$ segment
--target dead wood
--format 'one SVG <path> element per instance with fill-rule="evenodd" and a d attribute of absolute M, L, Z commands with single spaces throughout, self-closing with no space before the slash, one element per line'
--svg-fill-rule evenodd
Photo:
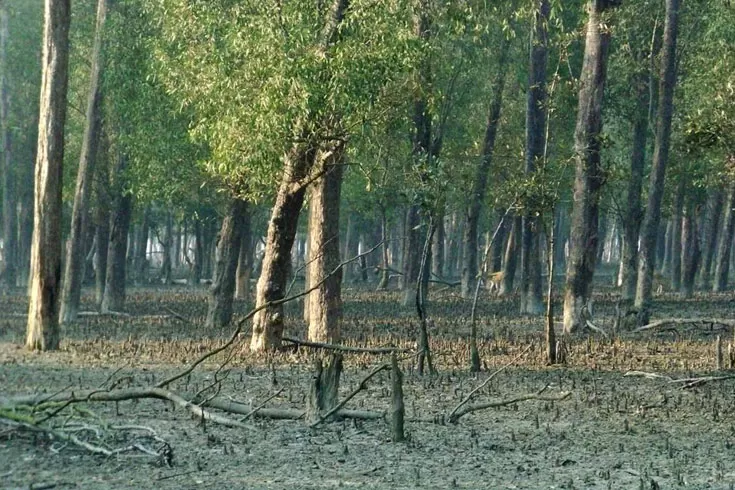
<path fill-rule="evenodd" d="M 305 341 L 293 338 L 283 337 L 282 340 L 296 345 L 300 347 L 305 347 L 353 353 L 382 354 L 399 353 L 404 353 L 412 351 L 408 348 L 388 347 L 367 348 L 365 347 L 356 347 L 333 344 L 315 342 Z"/>
<path fill-rule="evenodd" d="M 701 324 L 720 325 L 733 328 L 735 325 L 735 320 L 722 318 L 666 318 L 649 323 L 634 330 L 634 332 L 640 332 L 652 330 L 673 325 L 696 325 Z"/>
<path fill-rule="evenodd" d="M 624 374 L 625 377 L 643 377 L 649 379 L 663 380 L 670 384 L 680 384 L 683 389 L 693 388 L 707 383 L 735 379 L 735 375 L 710 376 L 683 378 L 676 379 L 669 376 L 651 372 L 635 371 L 629 371 Z"/>
<path fill-rule="evenodd" d="M 495 408 L 510 405 L 521 402 L 530 400 L 549 401 L 562 401 L 570 396 L 572 392 L 562 392 L 557 395 L 542 395 L 547 387 L 544 388 L 535 393 L 520 395 L 507 399 L 488 402 L 470 405 L 465 405 L 453 414 L 453 418 L 449 421 L 455 423 L 463 416 L 470 413 L 491 408 Z"/>
<path fill-rule="evenodd" d="M 446 418 L 451 422 L 455 423 L 457 419 L 456 415 L 464 405 L 466 405 L 477 392 L 484 387 L 499 374 L 503 371 L 517 362 L 525 353 L 529 351 L 533 344 L 529 344 L 524 350 L 509 362 L 499 368 L 491 374 L 490 374 L 486 380 L 470 392 L 449 414 Z"/>

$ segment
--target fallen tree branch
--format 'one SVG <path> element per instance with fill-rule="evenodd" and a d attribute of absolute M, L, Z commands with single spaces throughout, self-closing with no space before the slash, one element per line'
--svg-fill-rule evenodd
<path fill-rule="evenodd" d="M 369 348 L 346 346 L 341 345 L 315 342 L 305 341 L 293 338 L 283 337 L 282 340 L 300 346 L 328 350 L 332 350 L 344 352 L 361 353 L 377 354 L 404 353 L 409 352 L 413 349 L 408 348 L 388 347 Z"/>
<path fill-rule="evenodd" d="M 735 320 L 720 318 L 667 318 L 652 322 L 646 325 L 636 328 L 633 332 L 639 332 L 651 330 L 655 330 L 657 328 L 672 325 L 682 325 L 705 324 L 721 325 L 735 328 Z"/>
<path fill-rule="evenodd" d="M 555 395 L 548 395 L 544 396 L 543 394 L 547 387 L 544 388 L 535 393 L 520 395 L 507 399 L 500 400 L 470 405 L 464 405 L 461 409 L 454 413 L 453 417 L 449 421 L 456 424 L 460 417 L 470 413 L 490 408 L 495 408 L 514 404 L 520 402 L 532 400 L 545 401 L 561 401 L 567 398 L 572 394 L 568 391 Z"/>
<path fill-rule="evenodd" d="M 735 379 L 735 375 L 710 376 L 683 378 L 676 379 L 665 375 L 658 374 L 658 373 L 638 371 L 629 371 L 624 374 L 624 377 L 643 377 L 649 379 L 663 380 L 670 384 L 681 384 L 683 389 L 689 389 L 710 382 L 723 381 L 733 379 Z"/>
<path fill-rule="evenodd" d="M 476 393 L 484 387 L 499 374 L 503 371 L 517 362 L 525 353 L 529 351 L 533 344 L 529 344 L 525 349 L 514 358 L 506 364 L 502 366 L 488 376 L 486 380 L 474 389 L 451 411 L 446 419 L 453 423 L 456 421 L 456 415 L 464 405 L 466 405 Z"/>

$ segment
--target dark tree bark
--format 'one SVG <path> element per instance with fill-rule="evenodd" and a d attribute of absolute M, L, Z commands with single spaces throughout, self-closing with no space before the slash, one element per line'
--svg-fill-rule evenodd
<path fill-rule="evenodd" d="M 218 242 L 216 256 L 214 278 L 208 294 L 208 308 L 205 325 L 208 330 L 227 325 L 232 319 L 237 267 L 242 239 L 243 225 L 249 212 L 248 203 L 240 199 L 233 199 L 230 204 L 226 215 L 223 220 Z"/>
<path fill-rule="evenodd" d="M 122 178 L 127 165 L 127 157 L 120 155 L 115 169 L 112 187 L 115 194 L 110 220 L 110 236 L 108 250 L 105 290 L 101 304 L 101 312 L 120 311 L 124 309 L 126 297 L 126 278 L 128 234 L 132 211 L 132 195 L 124 190 L 122 184 Z"/>
<path fill-rule="evenodd" d="M 437 208 L 436 216 L 435 220 L 436 228 L 433 238 L 432 251 L 433 249 L 431 268 L 432 274 L 438 278 L 443 278 L 445 274 L 445 264 L 444 260 L 446 231 L 445 228 L 445 204 L 441 203 Z"/>
<path fill-rule="evenodd" d="M 172 284 L 172 259 L 173 237 L 173 217 L 170 211 L 166 211 L 164 221 L 163 239 L 158 241 L 161 246 L 163 254 L 162 263 L 160 274 L 160 279 L 163 284 L 168 285 Z"/>
<path fill-rule="evenodd" d="M 241 226 L 241 240 L 239 250 L 239 254 L 236 277 L 235 298 L 241 300 L 248 300 L 250 296 L 250 281 L 252 276 L 253 256 L 252 213 L 248 211 L 243 218 Z"/>
<path fill-rule="evenodd" d="M 729 190 L 728 196 L 723 215 L 722 232 L 718 247 L 715 268 L 713 292 L 722 292 L 727 290 L 729 270 L 730 266 L 730 259 L 735 231 L 735 184 Z"/>
<path fill-rule="evenodd" d="M 665 172 L 669 157 L 674 90 L 676 82 L 676 54 L 680 0 L 666 0 L 666 16 L 663 41 L 658 110 L 656 125 L 656 134 L 647 205 L 641 231 L 638 273 L 638 280 L 636 290 L 635 307 L 639 310 L 638 323 L 645 324 L 650 318 L 650 306 L 652 298 L 652 283 L 655 266 L 655 248 L 661 212 L 661 204 L 664 188 Z"/>
<path fill-rule="evenodd" d="M 404 306 L 413 304 L 415 292 L 415 288 L 418 280 L 421 257 L 422 241 L 422 237 L 420 224 L 421 220 L 418 206 L 413 204 L 408 207 L 404 223 L 404 237 L 403 261 L 403 274 L 401 277 L 401 287 L 404 293 L 403 304 Z"/>
<path fill-rule="evenodd" d="M 723 209 L 724 193 L 722 189 L 717 189 L 709 194 L 706 207 L 703 227 L 701 248 L 703 253 L 703 260 L 701 270 L 701 285 L 704 290 L 712 290 L 712 268 L 717 248 L 717 241 L 720 234 L 720 220 Z"/>
<path fill-rule="evenodd" d="M 66 118 L 68 74 L 70 9 L 70 0 L 45 0 L 42 66 L 42 81 L 40 99 L 38 142 L 35 176 L 34 232 L 31 249 L 30 300 L 27 328 L 26 347 L 32 350 L 53 350 L 59 347 L 58 301 L 61 270 L 61 251 L 62 171 L 64 152 L 64 126 Z"/>
<path fill-rule="evenodd" d="M 684 203 L 685 199 L 686 187 L 683 176 L 677 186 L 672 219 L 672 239 L 670 277 L 671 286 L 673 291 L 680 292 L 682 271 L 682 227 Z"/>
<path fill-rule="evenodd" d="M 342 281 L 342 271 L 335 271 L 340 262 L 339 222 L 340 214 L 340 200 L 343 169 L 343 149 L 340 145 L 324 162 L 326 173 L 311 185 L 309 215 L 309 244 L 310 258 L 308 266 L 309 281 L 313 285 L 322 283 L 307 296 L 306 301 L 308 312 L 308 340 L 316 342 L 336 343 L 340 338 L 340 325 L 342 314 L 341 285 Z"/>
<path fill-rule="evenodd" d="M 134 275 L 136 284 L 141 285 L 148 282 L 148 266 L 147 251 L 150 232 L 150 207 L 145 207 L 142 219 L 136 237 L 136 243 L 134 247 L 135 255 L 133 259 Z"/>
<path fill-rule="evenodd" d="M 80 302 L 83 274 L 83 259 L 86 245 L 84 241 L 87 232 L 91 187 L 94 176 L 102 123 L 101 106 L 102 100 L 101 79 L 102 65 L 102 33 L 107 11 L 107 0 L 97 0 L 97 14 L 93 48 L 89 90 L 87 103 L 85 127 L 77 176 L 71 223 L 71 229 L 66 252 L 65 270 L 61 298 L 60 319 L 61 323 L 71 323 L 77 319 Z"/>
<path fill-rule="evenodd" d="M 8 74 L 9 70 L 7 53 L 9 32 L 8 23 L 8 8 L 7 1 L 3 0 L 0 4 L 0 150 L 2 154 L 0 158 L 0 174 L 2 178 L 0 185 L 2 191 L 3 225 L 3 260 L 0 272 L 0 279 L 7 287 L 12 288 L 16 286 L 17 266 L 17 244 L 16 193 L 17 179 L 13 171 L 11 153 L 11 133 L 9 123 L 9 113 Z"/>
<path fill-rule="evenodd" d="M 547 98 L 546 71 L 548 56 L 548 37 L 547 26 L 550 13 L 550 0 L 534 0 L 535 7 L 533 33 L 530 45 L 530 61 L 526 113 L 525 171 L 528 176 L 536 172 L 538 162 L 544 158 L 547 114 L 546 102 Z M 541 272 L 538 219 L 527 211 L 523 216 L 521 236 L 521 300 L 520 313 L 525 314 L 541 314 L 544 310 L 541 288 Z"/>
<path fill-rule="evenodd" d="M 576 170 L 570 239 L 570 250 L 568 258 L 564 307 L 564 333 L 571 333 L 584 326 L 583 309 L 591 297 L 593 277 L 597 261 L 600 237 L 598 227 L 600 194 L 603 182 L 600 160 L 602 121 L 602 107 L 607 68 L 607 60 L 610 32 L 602 26 L 602 15 L 609 5 L 608 0 L 591 0 L 588 4 L 588 19 L 584 58 L 580 80 L 581 84 L 578 101 L 578 109 L 575 133 L 575 150 Z"/>
<path fill-rule="evenodd" d="M 191 267 L 191 274 L 190 281 L 191 285 L 195 286 L 200 284 L 202 277 L 202 271 L 204 258 L 203 227 L 199 217 L 194 217 L 194 237 L 195 241 L 194 256 L 194 261 Z"/>
<path fill-rule="evenodd" d="M 384 290 L 388 289 L 390 276 L 390 267 L 391 265 L 389 257 L 390 248 L 389 243 L 390 235 L 386 210 L 381 205 L 381 239 L 382 243 L 381 248 L 381 268 L 380 279 L 377 288 L 379 290 Z M 345 258 L 352 258 L 349 255 Z"/>
<path fill-rule="evenodd" d="M 470 196 L 470 203 L 467 210 L 463 244 L 465 261 L 461 279 L 461 294 L 463 298 L 469 298 L 473 294 L 478 274 L 478 226 L 486 193 L 488 177 L 492 162 L 496 138 L 500 120 L 510 44 L 510 39 L 505 37 L 500 49 L 498 68 L 492 89 L 493 97 L 490 107 L 486 125 L 481 158 L 475 173 Z M 497 243 L 502 244 L 504 240 L 496 238 Z"/>
<path fill-rule="evenodd" d="M 679 291 L 683 298 L 692 298 L 694 291 L 694 287 L 697 270 L 699 266 L 701 255 L 699 244 L 698 228 L 695 203 L 690 202 L 684 212 L 682 226 L 682 245 L 681 258 L 682 268 L 681 283 Z"/>
<path fill-rule="evenodd" d="M 107 263 L 110 234 L 110 208 L 109 204 L 111 200 L 109 173 L 109 146 L 105 132 L 103 128 L 100 152 L 98 157 L 99 162 L 94 182 L 95 199 L 96 203 L 94 215 L 95 227 L 95 240 L 97 244 L 97 249 L 95 255 L 95 303 L 99 309 L 103 300 L 106 281 Z"/>
<path fill-rule="evenodd" d="M 644 83 L 642 77 L 636 77 L 635 81 L 637 94 L 635 116 L 633 127 L 633 138 L 630 168 L 630 179 L 628 184 L 627 205 L 623 227 L 622 280 L 622 289 L 621 296 L 623 300 L 630 301 L 634 300 L 637 277 L 638 245 L 640 227 L 642 218 L 641 199 L 642 187 L 645 164 L 645 157 L 649 100 L 649 87 Z"/>
<path fill-rule="evenodd" d="M 518 251 L 520 239 L 520 235 L 522 228 L 522 216 L 516 216 L 513 222 L 506 244 L 503 268 L 503 279 L 501 282 L 499 296 L 505 296 L 511 294 L 513 291 L 518 259 Z"/>
<path fill-rule="evenodd" d="M 673 222 L 671 219 L 667 219 L 665 223 L 661 223 L 659 227 L 663 233 L 663 237 L 659 236 L 657 240 L 657 248 L 656 255 L 657 259 L 662 258 L 660 267 L 659 268 L 662 276 L 668 275 L 671 269 L 672 259 L 671 261 L 672 251 L 672 246 L 674 233 L 673 230 Z M 663 242 L 663 253 L 659 253 L 659 242 Z"/>

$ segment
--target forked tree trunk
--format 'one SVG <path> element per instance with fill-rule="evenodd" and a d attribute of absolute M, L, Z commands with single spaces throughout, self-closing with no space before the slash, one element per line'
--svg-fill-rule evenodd
<path fill-rule="evenodd" d="M 208 309 L 206 318 L 205 327 L 209 330 L 227 325 L 232 319 L 237 268 L 243 233 L 243 224 L 249 211 L 247 202 L 241 199 L 233 199 L 230 204 L 226 215 L 223 220 L 218 242 L 213 281 L 209 290 L 208 301 Z"/>
<path fill-rule="evenodd" d="M 252 223 L 251 212 L 247 212 L 243 218 L 241 225 L 241 242 L 240 242 L 238 263 L 236 277 L 235 298 L 241 300 L 248 300 L 250 296 L 250 282 L 252 274 L 253 258 L 253 250 Z"/>
<path fill-rule="evenodd" d="M 463 298 L 470 298 L 474 293 L 478 272 L 478 227 L 487 187 L 487 182 L 493 156 L 497 131 L 499 126 L 506 75 L 506 70 L 510 45 L 510 37 L 505 37 L 501 46 L 496 76 L 492 88 L 493 97 L 490 107 L 485 130 L 481 159 L 476 170 L 468 208 L 463 242 L 465 262 L 461 279 L 461 294 Z M 497 243 L 502 244 L 503 240 L 497 237 Z"/>
<path fill-rule="evenodd" d="M 702 234 L 701 246 L 703 254 L 703 260 L 701 270 L 701 285 L 704 290 L 712 290 L 712 267 L 717 248 L 717 241 L 720 234 L 720 219 L 722 214 L 724 197 L 724 193 L 721 189 L 717 189 L 709 195 L 706 208 Z"/>
<path fill-rule="evenodd" d="M 61 323 L 70 323 L 76 321 L 80 303 L 83 275 L 83 262 L 86 243 L 85 238 L 87 231 L 91 188 L 94 177 L 100 138 L 102 119 L 101 111 L 102 93 L 101 87 L 102 55 L 102 36 L 107 8 L 107 0 L 97 0 L 97 14 L 92 57 L 92 63 L 86 113 L 86 119 L 76 183 L 76 187 L 71 220 L 71 229 L 66 252 L 65 270 L 61 296 L 60 319 Z"/>
<path fill-rule="evenodd" d="M 647 324 L 650 317 L 650 306 L 652 298 L 652 283 L 655 266 L 656 241 L 659 225 L 666 167 L 669 157 L 674 90 L 676 82 L 676 51 L 680 0 L 666 0 L 666 16 L 662 52 L 660 85 L 655 144 L 646 211 L 641 229 L 638 272 L 638 280 L 636 290 L 635 306 L 638 310 L 638 324 Z"/>
<path fill-rule="evenodd" d="M 42 66 L 42 80 L 40 97 L 38 142 L 35 175 L 35 191 L 34 230 L 31 251 L 31 262 L 29 308 L 26 342 L 26 348 L 33 350 L 53 350 L 59 347 L 58 300 L 61 260 L 62 171 L 64 152 L 64 126 L 66 118 L 68 75 L 70 10 L 70 0 L 45 0 Z"/>
<path fill-rule="evenodd" d="M 696 213 L 696 206 L 690 202 L 684 212 L 682 228 L 682 254 L 681 258 L 682 266 L 681 286 L 679 290 L 683 298 L 688 298 L 693 297 L 696 274 L 700 261 L 701 254 L 700 252 L 697 220 Z"/>
<path fill-rule="evenodd" d="M 110 220 L 110 237 L 108 249 L 107 268 L 105 289 L 101 306 L 101 312 L 120 311 L 124 309 L 126 297 L 126 277 L 128 234 L 132 211 L 132 195 L 122 189 L 121 178 L 127 165 L 127 157 L 119 156 L 113 184 L 113 189 L 116 194 Z"/>
<path fill-rule="evenodd" d="M 627 205 L 623 227 L 623 251 L 621 260 L 622 274 L 622 287 L 621 296 L 623 300 L 630 301 L 634 300 L 637 277 L 638 245 L 640 226 L 642 218 L 641 199 L 643 176 L 645 164 L 646 136 L 647 132 L 649 99 L 648 98 L 649 89 L 640 77 L 636 77 L 635 81 L 637 94 L 636 113 L 633 130 L 633 144 L 630 166 L 630 179 L 628 184 Z"/>
<path fill-rule="evenodd" d="M 340 325 L 342 313 L 341 287 L 342 271 L 335 271 L 340 262 L 339 224 L 341 187 L 343 171 L 343 147 L 336 148 L 326 162 L 326 173 L 311 185 L 309 213 L 309 242 L 310 260 L 308 266 L 308 275 L 312 288 L 321 282 L 307 297 L 305 303 L 308 310 L 308 337 L 309 341 L 334 343 L 340 340 Z"/>
<path fill-rule="evenodd" d="M 732 250 L 735 228 L 735 184 L 729 190 L 728 196 L 723 215 L 722 232 L 718 247 L 715 269 L 713 292 L 722 292 L 727 290 L 728 279 L 730 264 L 730 257 Z"/>
<path fill-rule="evenodd" d="M 570 249 L 567 268 L 564 308 L 564 333 L 571 333 L 586 325 L 582 310 L 591 298 L 592 282 L 597 261 L 600 238 L 605 233 L 598 229 L 600 195 L 603 179 L 600 161 L 603 97 L 606 78 L 608 48 L 610 40 L 609 30 L 603 26 L 602 15 L 608 7 L 608 0 L 591 0 L 588 4 L 588 19 L 584 58 L 581 76 L 581 86 L 578 99 L 578 110 L 575 134 L 575 150 L 576 170 L 570 239 Z"/>
<path fill-rule="evenodd" d="M 7 1 L 1 1 L 0 6 L 0 150 L 2 154 L 0 158 L 0 174 L 2 178 L 0 185 L 2 191 L 3 225 L 3 260 L 0 272 L 0 281 L 4 282 L 10 289 L 16 286 L 17 267 L 17 255 L 16 190 L 17 177 L 13 171 L 11 163 L 11 133 L 9 124 L 8 63 L 8 39 L 9 35 L 8 22 L 8 8 Z"/>
<path fill-rule="evenodd" d="M 546 139 L 547 106 L 546 71 L 548 56 L 548 35 L 547 28 L 550 12 L 550 0 L 535 0 L 535 6 L 533 32 L 530 44 L 530 61 L 526 113 L 525 172 L 530 177 L 536 170 L 538 161 L 544 158 Z M 521 298 L 520 313 L 525 314 L 541 314 L 544 310 L 541 288 L 541 272 L 539 238 L 539 221 L 527 212 L 522 218 L 521 245 Z"/>

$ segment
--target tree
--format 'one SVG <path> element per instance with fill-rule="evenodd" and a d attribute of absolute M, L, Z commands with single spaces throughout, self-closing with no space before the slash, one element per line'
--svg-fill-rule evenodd
<path fill-rule="evenodd" d="M 646 210 L 641 230 L 638 271 L 638 280 L 636 289 L 635 306 L 639 311 L 638 322 L 642 324 L 648 324 L 652 294 L 652 282 L 656 259 L 655 252 L 657 234 L 659 226 L 666 168 L 669 156 L 674 89 L 676 84 L 676 54 L 680 0 L 666 0 L 666 15 L 664 27 L 659 94 L 658 111 L 656 122 L 655 144 Z"/>
<path fill-rule="evenodd" d="M 603 14 L 617 2 L 606 0 L 591 0 L 588 4 L 588 16 L 584 58 L 581 76 L 575 137 L 575 152 L 576 170 L 571 225 L 570 248 L 567 269 L 564 309 L 564 331 L 571 334 L 584 324 L 583 310 L 590 299 L 599 243 L 598 228 L 600 194 L 603 182 L 603 172 L 601 166 L 602 105 L 607 71 L 608 48 L 611 36 L 608 28 L 604 24 Z"/>
<path fill-rule="evenodd" d="M 90 195 L 99 145 L 102 120 L 101 110 L 102 96 L 100 79 L 102 70 L 102 35 L 107 9 L 107 0 L 97 0 L 97 15 L 91 64 L 90 82 L 86 113 L 86 119 L 81 154 L 79 163 L 71 222 L 71 230 L 67 247 L 64 279 L 61 298 L 61 323 L 68 323 L 76 320 L 80 301 L 83 270 L 84 240 L 88 223 Z"/>
<path fill-rule="evenodd" d="M 61 238 L 62 172 L 64 152 L 64 125 L 66 118 L 69 48 L 70 0 L 45 0 L 44 26 L 38 145 L 35 175 L 35 196 L 34 229 L 31 250 L 31 270 L 30 303 L 27 328 L 26 347 L 32 350 L 53 350 L 59 347 L 58 302 L 58 291 L 60 278 Z"/>
<path fill-rule="evenodd" d="M 15 181 L 12 167 L 9 113 L 8 74 L 9 70 L 8 55 L 8 40 L 9 34 L 8 19 L 9 15 L 7 1 L 3 0 L 0 3 L 0 150 L 2 154 L 0 158 L 0 174 L 2 178 L 0 185 L 2 191 L 3 227 L 3 260 L 0 278 L 9 287 L 14 287 L 16 283 L 16 266 L 17 260 L 16 241 L 16 210 Z"/>
<path fill-rule="evenodd" d="M 536 170 L 538 162 L 544 159 L 546 144 L 547 102 L 546 72 L 548 56 L 548 24 L 551 7 L 549 0 L 536 0 L 533 24 L 533 33 L 530 44 L 530 61 L 527 97 L 526 117 L 525 170 L 527 175 L 533 174 Z M 540 236 L 541 221 L 528 208 L 522 217 L 521 238 L 521 313 L 530 314 L 539 314 L 544 311 L 541 288 Z"/>

